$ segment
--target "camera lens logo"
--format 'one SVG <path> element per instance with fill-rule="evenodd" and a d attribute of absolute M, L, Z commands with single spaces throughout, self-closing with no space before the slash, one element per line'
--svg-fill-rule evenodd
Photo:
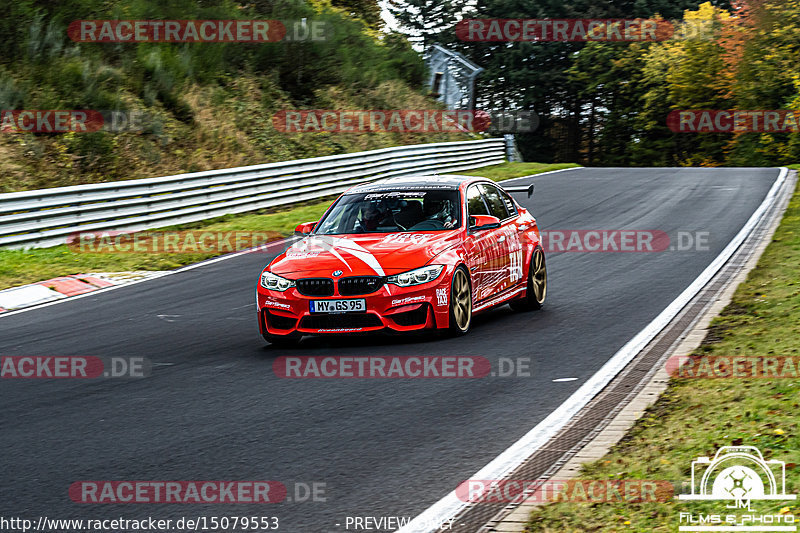
<path fill-rule="evenodd" d="M 796 495 L 785 493 L 785 462 L 777 460 L 765 460 L 759 449 L 752 446 L 732 446 L 719 448 L 713 459 L 706 457 L 699 457 L 692 462 L 691 493 L 677 496 L 681 500 L 725 501 L 724 509 L 679 512 L 679 532 L 698 532 L 719 531 L 734 532 L 745 531 L 774 532 L 797 532 L 796 519 L 788 507 L 781 510 L 780 514 L 759 512 L 752 507 L 752 503 L 764 500 L 796 500 Z"/>
<path fill-rule="evenodd" d="M 701 457 L 692 462 L 691 494 L 681 494 L 678 499 L 689 500 L 735 500 L 739 502 L 749 502 L 749 500 L 796 500 L 796 495 L 785 495 L 785 462 L 776 460 L 765 460 L 759 450 L 752 446 L 739 446 L 737 447 L 721 447 L 713 458 Z"/>
<path fill-rule="evenodd" d="M 738 465 L 729 467 L 722 471 L 715 481 L 712 490 L 712 495 L 726 495 L 740 500 L 751 499 L 761 499 L 764 495 L 763 484 L 754 470 L 744 466 Z"/>

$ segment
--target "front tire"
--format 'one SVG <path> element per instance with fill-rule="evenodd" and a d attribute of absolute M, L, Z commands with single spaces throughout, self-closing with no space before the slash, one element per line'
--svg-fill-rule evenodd
<path fill-rule="evenodd" d="M 450 310 L 449 329 L 450 333 L 457 336 L 464 335 L 469 331 L 472 319 L 472 299 L 471 288 L 468 275 L 463 267 L 458 267 L 454 273 L 451 281 L 450 300 Z"/>
<path fill-rule="evenodd" d="M 546 261 L 544 253 L 541 248 L 536 248 L 533 253 L 530 265 L 526 293 L 524 297 L 518 300 L 510 302 L 510 307 L 516 311 L 528 311 L 541 309 L 545 301 L 547 289 L 547 278 Z"/>

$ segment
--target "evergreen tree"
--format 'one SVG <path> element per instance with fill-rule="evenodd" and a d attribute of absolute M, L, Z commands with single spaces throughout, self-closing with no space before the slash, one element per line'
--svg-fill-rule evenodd
<path fill-rule="evenodd" d="M 434 42 L 449 38 L 446 35 L 453 32 L 456 24 L 464 10 L 463 3 L 455 0 L 388 0 L 387 6 L 389 11 L 396 20 L 402 33 L 406 34 L 410 42 L 425 49 Z"/>

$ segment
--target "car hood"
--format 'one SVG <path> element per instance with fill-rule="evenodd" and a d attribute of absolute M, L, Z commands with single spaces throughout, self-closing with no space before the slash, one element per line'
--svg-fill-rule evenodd
<path fill-rule="evenodd" d="M 310 235 L 292 245 L 283 253 L 274 259 L 269 268 L 273 273 L 293 278 L 308 277 L 331 277 L 335 271 L 342 270 L 342 276 L 363 275 L 392 275 L 423 266 L 440 253 L 456 245 L 459 239 L 457 230 L 444 232 L 376 234 L 364 235 Z"/>

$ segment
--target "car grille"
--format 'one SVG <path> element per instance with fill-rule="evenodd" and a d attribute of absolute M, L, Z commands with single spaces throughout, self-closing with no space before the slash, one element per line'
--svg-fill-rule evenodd
<path fill-rule="evenodd" d="M 356 328 L 379 327 L 383 325 L 380 319 L 375 314 L 367 313 L 345 313 L 341 314 L 311 315 L 303 318 L 300 324 L 300 328 L 307 329 L 328 329 L 351 328 Z"/>
<path fill-rule="evenodd" d="M 339 293 L 344 296 L 348 296 L 369 294 L 375 292 L 383 286 L 384 282 L 383 277 L 373 276 L 358 276 L 356 277 L 346 277 L 339 280 L 338 285 Z"/>
<path fill-rule="evenodd" d="M 427 305 L 421 305 L 419 308 L 414 310 L 390 315 L 390 318 L 395 321 L 398 325 L 407 327 L 410 326 L 422 325 L 427 321 L 428 315 L 428 309 Z"/>
<path fill-rule="evenodd" d="M 334 292 L 334 287 L 333 280 L 326 278 L 306 278 L 296 280 L 296 287 L 299 293 L 306 296 L 331 296 Z"/>

